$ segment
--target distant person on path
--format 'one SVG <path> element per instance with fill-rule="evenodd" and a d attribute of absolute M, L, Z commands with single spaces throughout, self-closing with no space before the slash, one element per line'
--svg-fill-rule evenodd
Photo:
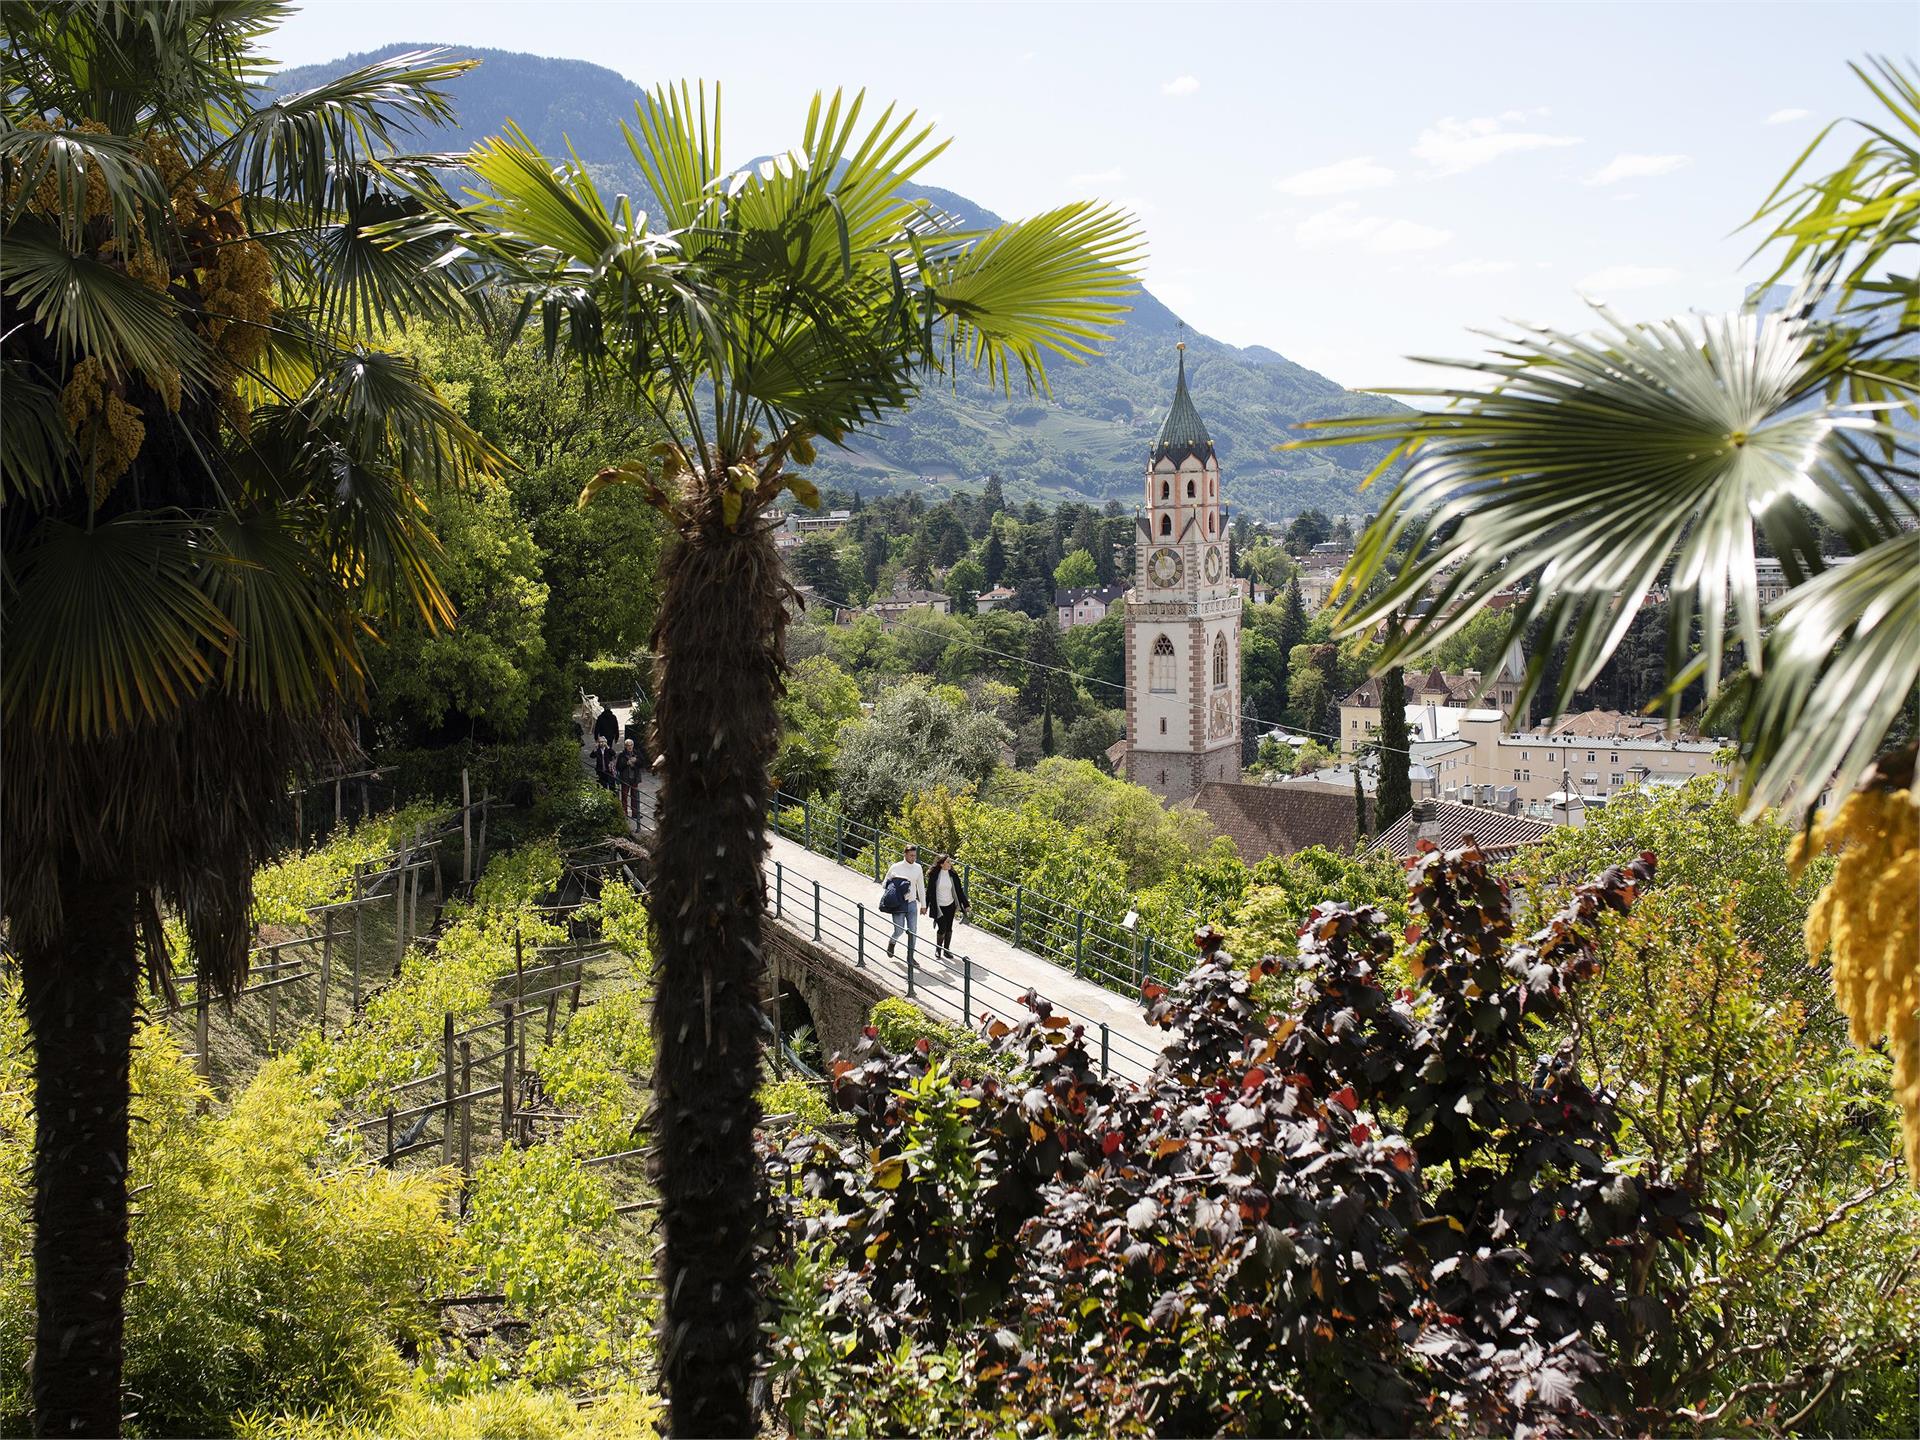
<path fill-rule="evenodd" d="M 937 857 L 929 874 L 928 888 L 929 910 L 935 922 L 937 954 L 946 958 L 952 958 L 951 939 L 956 914 L 969 912 L 970 908 L 963 880 L 950 855 L 943 853 Z"/>
<path fill-rule="evenodd" d="M 891 908 L 892 928 L 886 953 L 891 958 L 903 929 L 917 936 L 917 919 L 926 909 L 925 877 L 917 858 L 917 847 L 909 843 L 905 848 L 902 859 L 889 868 L 883 880 L 883 909 L 890 890 L 899 902 L 897 908 Z"/>
<path fill-rule="evenodd" d="M 615 762 L 615 771 L 620 787 L 623 814 L 630 819 L 638 820 L 638 792 L 646 763 L 636 749 L 633 740 L 627 739 Z"/>
<path fill-rule="evenodd" d="M 603 740 L 611 747 L 619 745 L 621 737 L 619 719 L 610 705 L 604 705 L 594 723 L 593 732 L 596 737 Z"/>
<path fill-rule="evenodd" d="M 617 783 L 614 770 L 617 755 L 611 744 L 603 737 L 597 737 L 594 751 L 594 767 L 597 778 L 605 789 L 612 790 L 616 788 Z"/>

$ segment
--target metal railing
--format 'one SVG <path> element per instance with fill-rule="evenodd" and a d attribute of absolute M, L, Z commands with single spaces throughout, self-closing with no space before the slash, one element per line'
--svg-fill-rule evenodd
<path fill-rule="evenodd" d="M 936 1017 L 974 1031 L 985 1008 L 1007 1019 L 1018 1018 L 1029 986 L 1002 976 L 967 955 L 942 954 L 907 929 L 891 957 L 885 952 L 893 921 L 887 914 L 791 871 L 777 859 L 773 864 L 768 896 L 774 918 L 847 958 Z M 1176 980 L 1188 967 L 1166 944 L 994 874 L 962 868 L 973 924 L 1025 951 L 1133 1000 L 1143 979 Z M 814 826 L 811 806 L 780 793 L 770 807 L 770 823 L 776 832 L 863 875 L 875 870 L 880 852 L 904 839 L 856 821 Z M 1159 1058 L 1159 1049 L 1103 1021 L 1082 1022 L 1101 1074 L 1143 1080 Z M 641 827 L 653 824 L 653 796 L 645 789 L 639 796 Z M 1071 1008 L 1049 995 L 1057 1010 L 1074 1019 Z"/>
<path fill-rule="evenodd" d="M 920 942 L 915 929 L 905 929 L 889 954 L 892 917 L 786 869 L 784 863 L 774 861 L 771 890 L 772 917 L 838 953 L 935 1016 L 973 1030 L 986 1009 L 1008 1020 L 1019 1016 L 1029 986 L 1000 975 L 979 961 Z M 1083 1020 L 1082 1024 L 1102 1075 L 1116 1074 L 1135 1081 L 1144 1078 L 1159 1057 L 1159 1050 L 1105 1021 Z M 1071 1007 L 1050 996 L 1057 1010 L 1074 1020 Z"/>
<path fill-rule="evenodd" d="M 1091 911 L 962 861 L 959 868 L 970 906 L 970 923 L 1033 955 L 1120 994 L 1136 999 L 1147 980 L 1173 984 L 1190 969 L 1191 952 L 1127 925 L 1123 919 Z M 780 836 L 879 881 L 888 863 L 883 856 L 899 854 L 909 842 L 926 852 L 938 847 L 837 814 L 816 820 L 814 805 L 781 791 L 770 801 L 769 824 Z"/>

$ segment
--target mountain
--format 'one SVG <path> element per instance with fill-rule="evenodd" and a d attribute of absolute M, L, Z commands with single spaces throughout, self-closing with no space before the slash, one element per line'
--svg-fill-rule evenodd
<path fill-rule="evenodd" d="M 1311 506 L 1333 513 L 1362 511 L 1356 488 L 1381 453 L 1377 445 L 1326 452 L 1274 453 L 1273 445 L 1294 435 L 1297 422 L 1399 408 L 1381 397 L 1357 394 L 1263 346 L 1236 347 L 1184 328 L 1173 312 L 1142 289 L 1124 326 L 1095 362 L 1051 366 L 1052 397 L 1002 393 L 970 374 L 930 379 L 912 410 L 896 423 L 872 428 L 845 451 L 824 451 L 810 472 L 818 484 L 873 492 L 916 488 L 932 497 L 976 486 L 998 473 L 1010 498 L 1137 501 L 1146 452 L 1172 395 L 1176 341 L 1186 341 L 1191 392 L 1216 444 L 1236 510 L 1254 517 L 1277 518 Z M 640 86 L 609 69 L 584 62 L 450 44 L 448 50 L 483 62 L 448 85 L 459 124 L 421 138 L 423 148 L 457 150 L 514 121 L 547 153 L 564 156 L 568 143 L 605 192 L 628 194 L 644 210 L 649 197 L 619 127 L 632 120 Z M 305 89 L 373 61 L 429 45 L 404 44 L 278 73 L 272 88 L 281 94 Z M 973 225 L 992 225 L 1002 218 L 962 195 L 915 185 L 908 190 Z"/>

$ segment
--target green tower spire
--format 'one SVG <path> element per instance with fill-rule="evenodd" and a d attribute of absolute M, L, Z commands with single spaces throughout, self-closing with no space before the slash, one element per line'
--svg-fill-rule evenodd
<path fill-rule="evenodd" d="M 1204 460 L 1213 454 L 1213 444 L 1202 420 L 1189 395 L 1184 366 L 1184 341 L 1178 345 L 1179 365 L 1176 392 L 1170 409 L 1161 427 L 1150 456 L 1151 461 L 1156 462 L 1163 458 L 1171 459 L 1177 466 L 1191 455 Z"/>

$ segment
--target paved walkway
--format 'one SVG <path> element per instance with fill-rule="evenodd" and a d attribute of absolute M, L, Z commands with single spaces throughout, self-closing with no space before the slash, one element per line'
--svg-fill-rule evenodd
<path fill-rule="evenodd" d="M 1027 1015 L 1018 998 L 1032 988 L 1084 1029 L 1094 1061 L 1119 1078 L 1143 1079 L 1158 1056 L 1164 1033 L 1148 1026 L 1136 1001 L 1083 979 L 984 930 L 962 922 L 954 925 L 954 955 L 937 956 L 931 916 L 918 916 L 919 931 L 910 947 L 904 934 L 890 957 L 886 952 L 892 919 L 876 908 L 879 888 L 868 876 L 771 832 L 766 888 L 776 919 L 794 932 L 863 969 L 895 993 L 911 999 L 937 1018 L 973 1026 L 984 1012 L 1015 1022 Z M 655 782 L 650 775 L 642 797 L 642 822 L 650 825 Z"/>

